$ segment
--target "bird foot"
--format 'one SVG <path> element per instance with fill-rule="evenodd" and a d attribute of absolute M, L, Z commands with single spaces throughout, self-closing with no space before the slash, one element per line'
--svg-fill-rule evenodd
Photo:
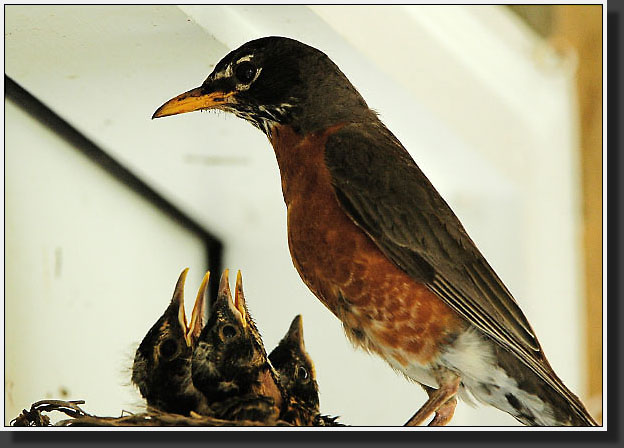
<path fill-rule="evenodd" d="M 456 396 L 462 378 L 454 374 L 450 374 L 446 376 L 446 381 L 441 381 L 441 386 L 437 389 L 424 387 L 429 396 L 427 402 L 406 422 L 404 426 L 418 426 L 422 424 L 433 414 L 435 414 L 434 419 L 430 422 L 429 426 L 444 426 L 451 420 L 457 403 Z"/>
<path fill-rule="evenodd" d="M 454 414 L 457 403 L 456 397 L 452 397 L 437 410 L 433 419 L 427 426 L 445 426 L 449 423 L 452 418 Z"/>

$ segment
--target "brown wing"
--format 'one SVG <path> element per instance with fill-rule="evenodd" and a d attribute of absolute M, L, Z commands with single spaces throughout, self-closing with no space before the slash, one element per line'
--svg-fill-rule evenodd
<path fill-rule="evenodd" d="M 511 294 L 480 252 L 448 205 L 437 192 L 397 139 L 379 122 L 377 126 L 352 124 L 331 135 L 326 144 L 326 162 L 331 175 L 334 189 L 340 204 L 357 225 L 364 230 L 390 259 L 416 280 L 425 284 L 446 303 L 487 335 L 512 352 L 553 387 L 577 404 L 579 400 L 561 383 L 547 363 L 533 330 Z"/>
<path fill-rule="evenodd" d="M 329 137 L 326 146 L 326 160 L 337 196 L 341 205 L 358 225 L 367 232 L 384 253 L 406 272 L 416 279 L 426 284 L 446 302 L 479 328 L 501 343 L 514 345 L 523 351 L 538 352 L 539 346 L 530 325 L 509 292 L 474 244 L 455 215 L 398 141 L 381 125 L 371 130 L 371 126 L 350 125 Z"/>

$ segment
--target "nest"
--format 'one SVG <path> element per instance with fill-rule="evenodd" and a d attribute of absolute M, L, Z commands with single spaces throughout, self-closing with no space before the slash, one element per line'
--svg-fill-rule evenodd
<path fill-rule="evenodd" d="M 64 427 L 71 426 L 86 427 L 121 427 L 125 426 L 142 427 L 157 426 L 180 427 L 213 427 L 236 426 L 293 426 L 286 422 L 278 420 L 263 422 L 241 420 L 235 421 L 223 420 L 204 415 L 200 415 L 192 412 L 190 416 L 162 412 L 155 410 L 134 414 L 125 412 L 119 417 L 102 417 L 89 414 L 80 407 L 86 401 L 41 400 L 32 404 L 29 410 L 24 409 L 20 415 L 11 421 L 11 426 L 20 427 L 33 426 L 37 427 L 58 426 Z M 49 416 L 43 413 L 60 412 L 70 417 L 52 424 Z"/>

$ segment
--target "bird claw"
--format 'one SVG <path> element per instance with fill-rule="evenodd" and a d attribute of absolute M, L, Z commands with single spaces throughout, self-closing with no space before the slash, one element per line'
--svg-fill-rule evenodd
<path fill-rule="evenodd" d="M 423 386 L 429 397 L 427 401 L 403 426 L 420 426 L 431 414 L 435 414 L 434 419 L 430 422 L 429 426 L 444 426 L 452 419 L 456 405 L 456 397 L 461 381 L 460 377 L 452 373 L 447 371 L 444 380 L 440 377 L 440 382 L 441 386 L 437 389 L 435 389 Z"/>

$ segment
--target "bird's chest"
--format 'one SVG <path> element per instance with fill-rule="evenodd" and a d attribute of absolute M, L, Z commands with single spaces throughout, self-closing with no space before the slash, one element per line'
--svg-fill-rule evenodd
<path fill-rule="evenodd" d="M 301 137 L 288 128 L 279 128 L 272 142 L 275 150 L 280 170 L 284 200 L 287 207 L 288 241 L 293 263 L 306 284 L 335 314 L 340 291 L 356 273 L 353 265 L 361 261 L 361 253 L 367 238 L 342 210 L 337 200 L 331 184 L 331 177 L 324 160 L 324 148 L 325 142 L 331 131 Z"/>
<path fill-rule="evenodd" d="M 342 209 L 331 184 L 331 177 L 324 159 L 324 144 L 331 131 L 302 138 L 287 128 L 280 128 L 274 134 L 272 142 L 281 172 L 283 193 L 287 209 L 289 248 L 293 262 L 302 279 L 314 294 L 343 322 L 347 334 L 354 343 L 381 354 L 384 358 L 395 357 L 395 362 L 404 363 L 405 359 L 415 355 L 417 359 L 428 360 L 436 355 L 438 342 L 448 336 L 445 325 L 451 316 L 447 307 L 423 285 L 416 283 L 381 252 L 370 237 L 356 225 Z"/>

